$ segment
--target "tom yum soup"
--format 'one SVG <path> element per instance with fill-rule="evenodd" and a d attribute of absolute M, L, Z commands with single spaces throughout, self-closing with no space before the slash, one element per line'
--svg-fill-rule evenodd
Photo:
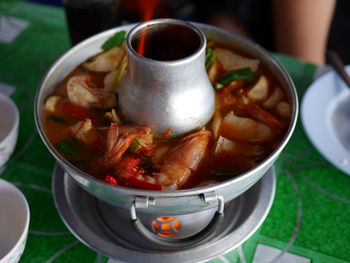
<path fill-rule="evenodd" d="M 168 190 L 185 189 L 212 184 L 235 177 L 239 174 L 253 168 L 265 159 L 280 143 L 288 128 L 292 112 L 292 107 L 278 81 L 262 62 L 237 51 L 231 47 L 208 40 L 205 65 L 216 96 L 215 112 L 212 119 L 205 127 L 180 137 L 173 136 L 170 127 L 162 136 L 153 135 L 151 127 L 128 124 L 120 114 L 117 103 L 118 87 L 126 71 L 127 63 L 125 48 L 125 32 L 121 31 L 104 43 L 102 52 L 88 59 L 71 72 L 55 89 L 45 102 L 45 133 L 52 144 L 60 154 L 75 166 L 89 174 L 114 185 L 147 190 Z"/>

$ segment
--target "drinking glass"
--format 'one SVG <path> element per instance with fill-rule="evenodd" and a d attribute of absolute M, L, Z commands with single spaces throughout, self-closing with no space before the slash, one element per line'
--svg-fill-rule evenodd
<path fill-rule="evenodd" d="M 65 11 L 70 37 L 72 45 L 74 45 L 91 36 L 100 32 L 119 25 L 121 24 L 120 4 L 121 0 L 63 0 L 63 4 Z"/>

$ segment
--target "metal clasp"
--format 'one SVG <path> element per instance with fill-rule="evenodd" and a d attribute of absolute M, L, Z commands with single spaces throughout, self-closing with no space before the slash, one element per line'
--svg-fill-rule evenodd
<path fill-rule="evenodd" d="M 217 212 L 219 213 L 223 213 L 224 211 L 224 200 L 223 196 L 214 192 L 208 192 L 210 193 L 206 193 L 202 194 L 202 198 L 203 198 L 205 203 L 208 203 L 217 201 L 218 203 L 218 208 Z"/>

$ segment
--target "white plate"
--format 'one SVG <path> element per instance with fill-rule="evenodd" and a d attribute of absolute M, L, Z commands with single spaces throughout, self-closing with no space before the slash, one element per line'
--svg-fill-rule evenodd
<path fill-rule="evenodd" d="M 331 71 L 322 76 L 312 83 L 306 92 L 303 98 L 301 110 L 301 116 L 305 131 L 311 141 L 321 154 L 335 166 L 345 173 L 350 174 L 350 90 L 345 84 L 343 80 L 333 71 Z M 350 73 L 350 65 L 346 67 L 348 74 Z"/>

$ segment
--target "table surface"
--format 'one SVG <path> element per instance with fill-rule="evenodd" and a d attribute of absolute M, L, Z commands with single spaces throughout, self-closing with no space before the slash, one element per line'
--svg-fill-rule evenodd
<path fill-rule="evenodd" d="M 53 62 L 70 47 L 63 9 L 9 0 L 0 2 L 0 39 L 4 23 L 15 29 L 23 28 L 22 32 L 11 41 L 0 40 L 0 92 L 2 87 L 14 87 L 11 96 L 19 107 L 21 117 L 18 142 L 14 153 L 0 177 L 17 185 L 25 195 L 29 203 L 31 214 L 30 230 L 25 251 L 20 262 L 107 262 L 106 258 L 83 245 L 70 233 L 61 220 L 55 208 L 51 190 L 51 178 L 55 161 L 46 149 L 36 131 L 33 114 L 33 102 L 36 90 L 43 76 Z M 258 254 L 285 251 L 283 258 L 276 262 L 328 262 L 339 263 L 350 262 L 350 229 L 349 224 L 350 206 L 350 177 L 332 166 L 312 145 L 305 133 L 299 118 L 295 131 L 290 141 L 276 163 L 277 185 L 275 200 L 266 220 L 253 236 L 237 249 L 209 262 L 267 262 Z M 285 67 L 292 77 L 297 89 L 300 102 L 306 89 L 313 80 L 316 70 L 316 66 L 288 57 L 274 54 L 275 58 Z"/>

